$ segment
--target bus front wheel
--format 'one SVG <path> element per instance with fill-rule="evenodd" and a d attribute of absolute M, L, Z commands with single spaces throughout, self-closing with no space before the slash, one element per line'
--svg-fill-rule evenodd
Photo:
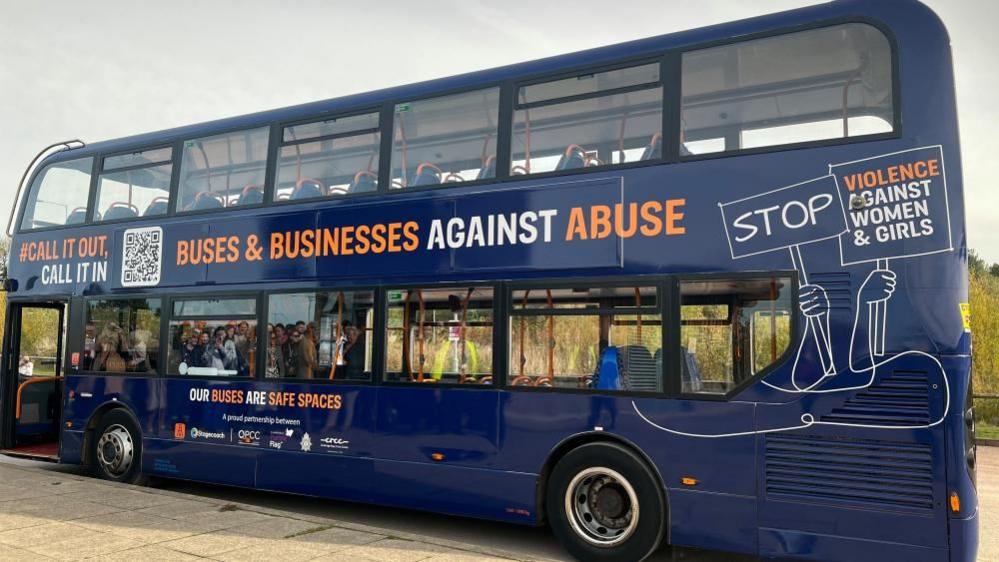
<path fill-rule="evenodd" d="M 552 531 L 568 551 L 578 559 L 588 561 L 640 561 L 652 554 L 660 544 L 665 528 L 665 507 L 658 480 L 643 461 L 634 452 L 620 445 L 609 443 L 590 443 L 572 450 L 559 460 L 552 472 L 547 486 L 546 507 Z"/>
<path fill-rule="evenodd" d="M 90 457 L 95 474 L 107 480 L 135 484 L 142 484 L 141 461 L 141 432 L 135 419 L 125 410 L 119 408 L 110 411 L 103 415 L 97 425 L 93 435 Z"/>

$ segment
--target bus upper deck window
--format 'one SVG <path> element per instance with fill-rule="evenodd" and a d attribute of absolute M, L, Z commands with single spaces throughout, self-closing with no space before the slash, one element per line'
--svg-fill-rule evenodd
<path fill-rule="evenodd" d="M 274 193 L 274 200 L 300 200 L 327 196 L 331 197 L 376 191 L 380 141 L 378 113 L 368 113 L 285 127 L 282 133 L 282 143 L 279 153 L 277 183 Z"/>
<path fill-rule="evenodd" d="M 109 156 L 104 159 L 98 187 L 96 221 L 105 221 L 162 215 L 167 212 L 172 168 L 171 161 L 172 149 L 167 147 L 115 156 Z"/>
<path fill-rule="evenodd" d="M 721 152 L 892 132 L 894 119 L 891 48 L 885 36 L 877 29 L 867 24 L 852 23 L 792 33 L 688 52 L 682 56 L 682 125 L 680 137 L 682 155 Z"/>
<path fill-rule="evenodd" d="M 511 174 L 515 175 L 577 169 L 588 167 L 660 159 L 662 155 L 662 116 L 663 92 L 658 62 L 597 73 L 582 74 L 565 79 L 519 87 L 517 94 L 513 126 Z"/>
<path fill-rule="evenodd" d="M 499 88 L 491 88 L 482 90 L 397 104 L 395 108 L 391 182 L 391 189 L 398 189 L 494 178 L 499 100 Z"/>
<path fill-rule="evenodd" d="M 31 185 L 20 228 L 25 230 L 83 223 L 86 217 L 93 158 L 83 158 L 49 165 L 36 175 Z"/>
<path fill-rule="evenodd" d="M 262 203 L 266 167 L 269 133 L 269 127 L 253 129 L 185 141 L 180 172 L 179 200 L 177 208 L 180 212 L 223 208 Z"/>

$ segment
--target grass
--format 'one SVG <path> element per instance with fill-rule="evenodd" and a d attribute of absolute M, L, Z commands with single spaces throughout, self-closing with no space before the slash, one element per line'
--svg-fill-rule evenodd
<path fill-rule="evenodd" d="M 999 426 L 995 425 L 980 423 L 976 423 L 976 434 L 975 432 L 976 439 L 982 439 L 999 440 Z"/>

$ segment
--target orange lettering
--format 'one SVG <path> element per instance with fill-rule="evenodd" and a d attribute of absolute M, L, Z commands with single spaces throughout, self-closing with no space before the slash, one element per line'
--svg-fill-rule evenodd
<path fill-rule="evenodd" d="M 566 241 L 572 241 L 577 235 L 580 240 L 585 240 L 588 238 L 586 230 L 586 223 L 583 214 L 582 208 L 578 207 L 573 207 L 570 212 L 569 220 L 565 238 Z"/>

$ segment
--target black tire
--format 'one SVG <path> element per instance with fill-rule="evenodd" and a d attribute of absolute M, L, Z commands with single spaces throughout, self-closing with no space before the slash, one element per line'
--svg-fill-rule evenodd
<path fill-rule="evenodd" d="M 572 450 L 558 461 L 549 478 L 546 493 L 546 510 L 552 531 L 569 553 L 579 560 L 607 562 L 636 562 L 649 556 L 660 546 L 666 527 L 666 510 L 659 480 L 636 454 L 623 446 L 611 443 L 590 443 Z M 569 485 L 581 493 L 572 495 L 573 506 L 567 509 Z M 633 497 L 638 503 L 637 511 L 630 505 Z M 624 479 L 624 484 L 617 481 L 618 477 Z"/>
<path fill-rule="evenodd" d="M 90 439 L 90 447 L 89 456 L 91 467 L 95 475 L 101 478 L 118 482 L 140 485 L 146 483 L 141 468 L 141 460 L 142 448 L 141 431 L 134 417 L 124 409 L 116 408 L 105 413 L 99 420 Z M 112 461 L 116 455 L 123 461 L 116 464 Z M 126 454 L 130 447 L 131 454 Z"/>

